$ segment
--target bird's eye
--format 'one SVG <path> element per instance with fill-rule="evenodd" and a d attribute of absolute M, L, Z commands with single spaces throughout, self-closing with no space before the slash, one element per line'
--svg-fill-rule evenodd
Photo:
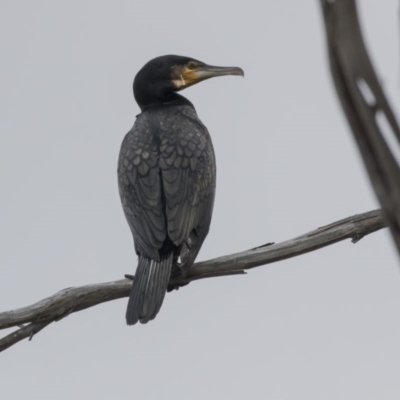
<path fill-rule="evenodd" d="M 187 64 L 187 68 L 190 69 L 194 69 L 198 67 L 198 64 L 196 62 L 192 61 L 191 61 Z"/>

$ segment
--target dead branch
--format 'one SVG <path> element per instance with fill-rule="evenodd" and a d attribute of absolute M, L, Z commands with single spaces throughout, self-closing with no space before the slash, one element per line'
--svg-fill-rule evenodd
<path fill-rule="evenodd" d="M 355 243 L 366 235 L 386 227 L 379 209 L 347 218 L 278 244 L 270 244 L 234 254 L 194 264 L 186 278 L 178 277 L 171 279 L 171 284 L 178 286 L 184 285 L 192 281 L 205 278 L 239 274 L 244 274 L 245 270 L 304 254 L 349 238 Z M 132 281 L 128 279 L 123 279 L 116 281 L 89 285 L 65 289 L 32 305 L 14 310 L 0 313 L 0 329 L 10 328 L 15 326 L 20 328 L 0 340 L 0 352 L 26 338 L 31 338 L 42 329 L 54 321 L 58 321 L 72 313 L 83 310 L 101 303 L 129 296 Z"/>
<path fill-rule="evenodd" d="M 387 222 L 400 254 L 400 168 L 395 157 L 394 148 L 400 145 L 400 129 L 393 112 L 384 93 L 373 67 L 364 43 L 357 14 L 355 0 L 320 0 L 325 23 L 328 49 L 331 72 L 340 101 L 358 146 L 369 175 L 370 180 L 381 205 L 384 217 Z"/>

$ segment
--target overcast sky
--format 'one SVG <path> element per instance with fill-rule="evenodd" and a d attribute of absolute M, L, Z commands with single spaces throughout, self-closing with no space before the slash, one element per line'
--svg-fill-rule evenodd
<path fill-rule="evenodd" d="M 327 64 L 322 20 L 318 0 L 210 1 L 44 1 L 0 0 L 0 312 L 30 304 L 67 287 L 119 279 L 126 273 L 134 273 L 136 263 L 131 234 L 122 212 L 117 187 L 116 167 L 120 144 L 139 112 L 130 88 L 135 74 L 150 58 L 166 54 L 186 55 L 214 65 L 239 66 L 245 70 L 245 79 L 230 77 L 209 80 L 182 92 L 192 101 L 213 138 L 218 166 L 217 194 L 211 231 L 198 258 L 202 260 L 243 250 L 271 241 L 280 242 L 333 221 L 378 207 L 334 91 Z M 131 327 L 125 325 L 126 298 L 74 314 L 46 328 L 30 341 L 21 342 L 0 355 L 0 396 L 1 400 L 152 399 L 396 400 L 400 397 L 400 277 L 397 257 L 387 231 L 368 236 L 355 245 L 346 241 L 312 253 L 250 271 L 248 275 L 201 280 L 167 296 L 161 311 L 153 323 Z M 363 0 L 361 14 L 368 45 L 395 110 L 399 110 L 399 29 L 397 0 Z"/>

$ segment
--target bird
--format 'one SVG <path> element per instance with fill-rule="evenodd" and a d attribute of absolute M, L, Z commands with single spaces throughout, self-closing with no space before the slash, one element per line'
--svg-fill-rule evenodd
<path fill-rule="evenodd" d="M 123 210 L 133 237 L 135 252 L 139 258 L 129 298 L 126 314 L 126 324 L 146 323 L 154 319 L 161 307 L 167 290 L 172 271 L 177 270 L 184 277 L 193 264 L 208 233 L 211 221 L 216 187 L 216 166 L 214 150 L 209 132 L 198 116 L 192 103 L 177 92 L 210 78 L 227 75 L 245 76 L 243 70 L 237 67 L 220 67 L 209 65 L 190 57 L 171 55 L 166 55 L 152 59 L 141 68 L 134 78 L 133 95 L 142 112 L 137 117 L 132 128 L 123 139 L 118 160 L 118 185 Z"/>

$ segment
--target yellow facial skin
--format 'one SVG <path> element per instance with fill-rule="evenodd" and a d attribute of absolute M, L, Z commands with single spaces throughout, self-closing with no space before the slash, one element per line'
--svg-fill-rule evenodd
<path fill-rule="evenodd" d="M 181 89 L 186 88 L 198 82 L 202 79 L 198 75 L 197 70 L 201 68 L 201 64 L 194 64 L 193 62 L 189 62 L 188 64 L 183 66 L 177 65 L 172 68 L 172 81 L 174 85 L 177 89 Z"/>

